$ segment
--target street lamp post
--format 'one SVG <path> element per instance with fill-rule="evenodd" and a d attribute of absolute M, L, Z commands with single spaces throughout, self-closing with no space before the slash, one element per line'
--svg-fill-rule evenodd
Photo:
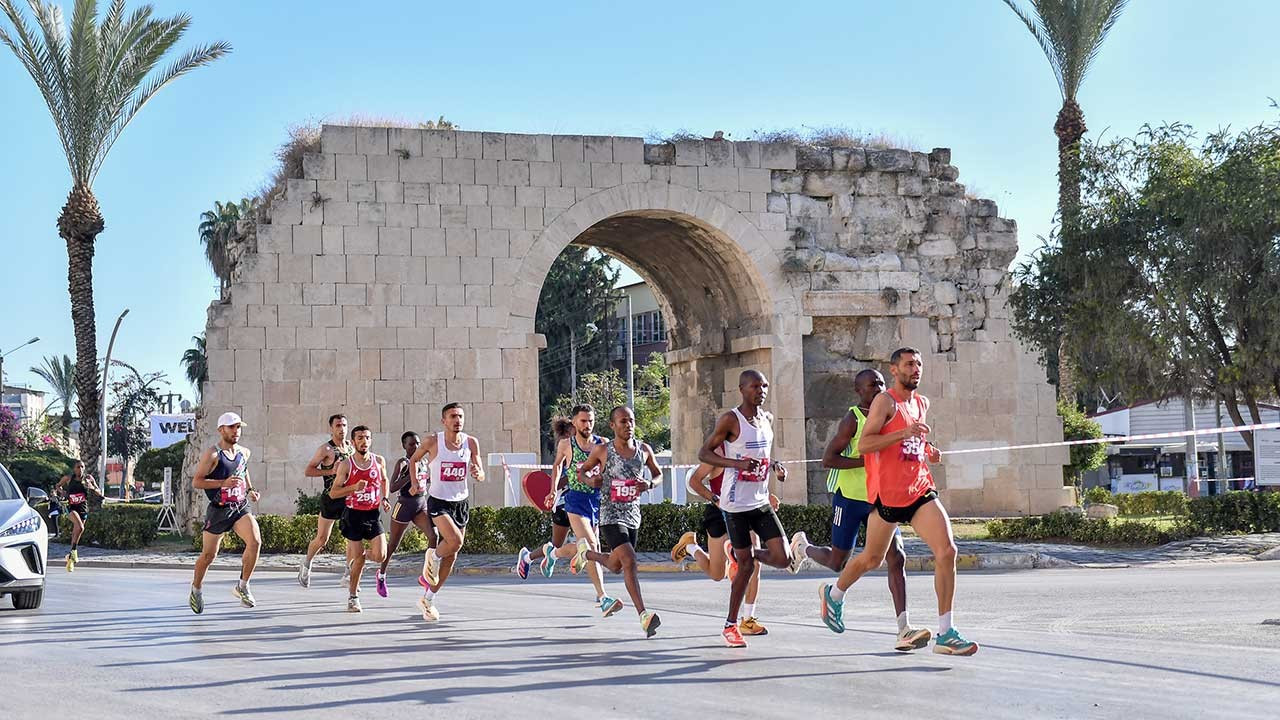
<path fill-rule="evenodd" d="M 3 365 L 4 357 L 22 348 L 39 341 L 40 337 L 34 337 L 26 342 L 6 352 L 0 354 L 0 392 L 3 392 Z"/>
<path fill-rule="evenodd" d="M 100 408 L 100 421 L 101 439 L 99 465 L 99 478 L 105 490 L 106 484 L 107 435 L 106 412 L 106 400 L 109 370 L 112 351 L 118 330 L 123 319 L 130 311 L 126 307 L 117 319 L 110 337 L 104 364 Z M 125 480 L 122 475 L 119 494 L 122 500 L 125 496 Z"/>

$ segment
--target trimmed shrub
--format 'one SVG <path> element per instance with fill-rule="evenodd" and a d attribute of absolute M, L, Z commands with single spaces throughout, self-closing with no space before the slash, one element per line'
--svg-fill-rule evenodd
<path fill-rule="evenodd" d="M 1065 512 L 1056 512 L 1041 516 L 995 519 L 986 524 L 992 539 L 1030 541 L 1067 541 L 1092 545 L 1147 546 L 1162 544 L 1195 535 L 1195 528 L 1189 523 L 1182 523 L 1166 530 L 1146 522 L 1105 518 L 1088 518 Z"/>
<path fill-rule="evenodd" d="M 90 512 L 85 527 L 85 532 L 81 539 L 81 544 L 114 549 L 135 549 L 144 547 L 154 541 L 158 534 L 157 529 L 160 506 L 146 503 L 110 503 Z M 57 539 L 62 542 L 70 542 L 71 522 L 69 515 L 61 515 Z"/>
<path fill-rule="evenodd" d="M 295 515 L 302 515 L 308 514 L 313 515 L 319 515 L 322 507 L 321 499 L 324 493 L 323 489 L 311 494 L 305 493 L 299 489 L 295 501 Z"/>
<path fill-rule="evenodd" d="M 549 515 L 533 507 L 521 506 L 502 508 L 496 513 L 494 519 L 495 543 L 513 553 L 522 547 L 535 548 L 549 540 L 552 523 Z M 470 544 L 470 526 L 468 532 L 467 544 Z"/>
<path fill-rule="evenodd" d="M 1096 486 L 1087 489 L 1084 494 L 1085 503 L 1090 505 L 1097 504 L 1114 504 L 1112 494 L 1108 488 L 1101 486 Z"/>
<path fill-rule="evenodd" d="M 1119 509 L 1119 513 L 1123 516 L 1175 515 L 1184 516 L 1188 514 L 1188 498 L 1182 491 L 1149 491 L 1137 493 L 1124 493 L 1114 495 L 1112 501 Z"/>
<path fill-rule="evenodd" d="M 291 516 L 284 516 L 268 514 L 254 515 L 258 523 L 262 545 L 261 551 L 267 553 L 303 553 L 316 532 L 317 514 L 303 514 Z M 335 524 L 324 551 L 332 553 L 345 553 L 346 540 L 341 535 Z M 242 552 L 244 547 L 243 542 L 234 532 L 228 532 L 222 536 L 220 547 L 222 551 L 235 552 Z M 192 548 L 197 551 L 202 550 L 203 532 L 192 535 Z"/>
<path fill-rule="evenodd" d="M 1217 495 L 1197 497 L 1189 502 L 1190 524 L 1202 532 L 1208 533 L 1221 532 L 1280 532 L 1280 492 L 1266 492 L 1233 491 Z"/>

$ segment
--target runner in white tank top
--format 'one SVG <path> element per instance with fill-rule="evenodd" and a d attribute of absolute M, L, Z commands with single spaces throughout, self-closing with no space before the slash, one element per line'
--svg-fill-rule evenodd
<path fill-rule="evenodd" d="M 757 561 L 778 568 L 788 567 L 792 562 L 785 540 L 785 534 L 774 510 L 775 499 L 768 490 L 768 471 L 771 464 L 780 482 L 786 480 L 785 466 L 771 463 L 773 433 L 770 415 L 762 409 L 769 387 L 767 379 L 758 371 L 746 370 L 738 377 L 742 403 L 730 412 L 723 413 L 699 452 L 699 461 L 724 469 L 719 506 L 724 513 L 726 529 L 738 567 L 731 584 L 729 610 L 722 634 L 729 647 L 744 647 L 746 643 L 738 626 L 738 614 Z M 753 534 L 765 547 L 754 547 Z"/>
<path fill-rule="evenodd" d="M 458 553 L 463 546 L 469 515 L 468 473 L 479 483 L 485 480 L 477 439 L 464 433 L 465 412 L 459 403 L 448 403 L 442 410 L 443 431 L 428 436 L 409 461 L 412 467 L 429 456 L 430 483 L 428 491 L 427 512 L 439 537 L 437 547 L 427 549 L 419 582 L 425 590 L 418 603 L 425 621 L 432 622 L 439 619 L 439 613 L 434 604 L 435 596 L 450 575 Z"/>

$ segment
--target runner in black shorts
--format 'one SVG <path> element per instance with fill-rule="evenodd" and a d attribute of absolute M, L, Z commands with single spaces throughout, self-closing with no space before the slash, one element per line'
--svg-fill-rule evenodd
<path fill-rule="evenodd" d="M 564 505 L 565 499 L 563 493 L 557 492 L 560 479 L 556 476 L 553 467 L 553 487 L 551 495 L 554 496 L 554 505 L 551 513 L 552 533 L 549 543 L 553 550 L 563 547 L 571 530 L 571 523 Z M 516 574 L 523 580 L 527 579 L 528 571 L 533 561 L 538 560 L 544 561 L 540 567 L 550 569 L 554 568 L 554 557 L 549 561 L 545 561 L 547 544 L 543 544 L 532 551 L 522 547 L 517 555 Z M 560 467 L 559 456 L 559 449 L 566 440 L 574 434 L 573 424 L 569 418 L 557 417 L 552 420 L 552 430 L 556 441 L 557 453 L 556 465 Z M 564 473 L 570 469 L 565 464 Z"/>
<path fill-rule="evenodd" d="M 71 474 L 61 478 L 55 489 L 55 494 L 60 494 L 66 498 L 67 510 L 72 523 L 71 540 L 71 548 L 66 558 L 66 571 L 73 572 L 78 559 L 78 544 L 83 534 L 89 511 L 88 494 L 92 493 L 101 497 L 102 495 L 92 475 L 86 475 L 84 462 L 77 460 L 73 466 Z M 58 527 L 54 526 L 53 533 L 57 532 Z"/>
<path fill-rule="evenodd" d="M 303 473 L 305 477 L 319 477 L 323 479 L 323 489 L 320 496 L 321 509 L 317 521 L 317 532 L 308 546 L 305 558 L 299 569 L 298 582 L 304 587 L 309 587 L 312 562 L 316 554 L 326 546 L 331 535 L 333 524 L 340 519 L 345 508 L 344 503 L 331 497 L 329 492 L 336 475 L 336 466 L 355 451 L 347 439 L 348 421 L 344 414 L 333 414 L 329 419 L 330 438 L 318 448 L 304 468 Z M 344 572 L 343 580 L 347 579 Z"/>
<path fill-rule="evenodd" d="M 261 542 L 260 530 L 247 504 L 259 500 L 259 493 L 254 489 L 247 467 L 250 451 L 238 444 L 244 423 L 236 412 L 221 414 L 218 421 L 219 442 L 202 453 L 194 474 L 193 484 L 195 488 L 204 490 L 209 500 L 202 540 L 202 552 L 196 560 L 189 604 L 194 613 L 201 614 L 204 608 L 201 585 L 208 568 L 217 556 L 223 533 L 234 531 L 244 543 L 241 576 L 232 592 L 244 607 L 254 608 L 256 602 L 249 588 L 249 581 L 257 561 Z"/>
<path fill-rule="evenodd" d="M 399 493 L 392 510 L 390 536 L 387 551 L 376 574 L 376 589 L 380 596 L 387 597 L 386 573 L 392 556 L 396 551 L 405 532 L 411 524 L 416 526 L 428 540 L 429 547 L 436 547 L 436 533 L 427 511 L 427 487 L 430 481 L 430 473 L 428 465 L 424 463 L 410 464 L 410 459 L 420 446 L 420 438 L 416 433 L 409 431 L 402 434 L 401 438 L 405 456 L 398 460 L 393 471 L 389 491 Z"/>
<path fill-rule="evenodd" d="M 329 491 L 331 497 L 344 502 L 345 509 L 339 524 L 340 531 L 347 540 L 347 564 L 350 570 L 348 612 L 362 612 L 359 597 L 359 582 L 367 560 L 380 564 L 386 556 L 386 544 L 380 521 L 380 510 L 391 510 L 387 498 L 389 485 L 383 457 L 370 452 L 372 433 L 368 427 L 361 425 L 353 429 L 352 436 L 355 453 L 338 464 L 336 477 Z M 363 547 L 366 540 L 369 545 L 367 550 Z"/>

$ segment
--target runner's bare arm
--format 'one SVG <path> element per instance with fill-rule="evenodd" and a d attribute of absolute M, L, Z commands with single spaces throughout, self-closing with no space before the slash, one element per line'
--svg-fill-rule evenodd
<path fill-rule="evenodd" d="M 407 472 L 408 464 L 407 459 L 402 457 L 397 462 L 392 473 L 394 480 L 389 484 L 388 493 L 398 492 L 410 483 L 410 473 Z"/>
<path fill-rule="evenodd" d="M 333 483 L 330 488 L 329 493 L 330 498 L 337 500 L 342 499 L 349 495 L 363 490 L 368 481 L 361 480 L 349 486 L 344 486 L 349 475 L 351 464 L 349 458 L 340 462 L 335 469 L 336 471 L 336 476 Z"/>
<path fill-rule="evenodd" d="M 473 478 L 478 482 L 484 482 L 486 478 L 477 438 L 469 435 L 467 440 L 471 453 L 471 470 Z"/>
<path fill-rule="evenodd" d="M 849 446 L 857 431 L 858 423 L 856 416 L 850 410 L 841 420 L 834 435 L 825 448 L 822 460 L 822 467 L 828 469 L 850 469 L 864 467 L 864 461 L 862 457 L 853 458 L 847 457 L 842 454 Z"/>
<path fill-rule="evenodd" d="M 715 475 L 718 469 L 702 462 L 690 475 L 687 481 L 687 486 L 689 491 L 709 502 L 717 502 L 716 496 L 711 492 L 708 480 Z"/>
<path fill-rule="evenodd" d="M 374 454 L 374 459 L 379 469 L 382 486 L 381 496 L 383 509 L 389 512 L 390 508 L 390 499 L 389 479 L 385 467 L 385 460 L 383 456 Z"/>
<path fill-rule="evenodd" d="M 223 481 L 219 480 L 211 480 L 207 479 L 207 475 L 216 467 L 216 459 L 214 455 L 215 449 L 211 448 L 203 452 L 195 470 L 193 480 L 193 486 L 198 489 L 215 489 L 223 487 Z"/>
<path fill-rule="evenodd" d="M 753 458 L 746 458 L 737 460 L 726 458 L 715 451 L 720 447 L 737 436 L 738 432 L 736 415 L 730 411 L 720 416 L 713 431 L 707 438 L 699 452 L 698 458 L 700 462 L 722 468 L 730 468 L 745 471 L 750 471 L 758 465 L 759 461 Z"/>
<path fill-rule="evenodd" d="M 410 464 L 415 467 L 418 462 L 435 454 L 437 443 L 437 435 L 433 433 L 426 438 L 421 444 L 410 460 Z"/>
<path fill-rule="evenodd" d="M 561 485 L 567 485 L 567 478 L 563 484 L 561 480 L 564 470 L 568 465 L 571 460 L 570 440 L 566 437 L 557 442 L 555 459 L 553 463 L 552 474 L 553 481 L 552 496 L 557 489 L 563 489 Z"/>
<path fill-rule="evenodd" d="M 906 428 L 887 434 L 881 434 L 884 425 L 892 416 L 895 411 L 895 401 L 890 393 L 885 392 L 876 396 L 872 403 L 858 447 L 860 454 L 864 455 L 881 450 L 912 436 L 928 433 L 928 426 L 922 423 L 913 423 Z"/>
<path fill-rule="evenodd" d="M 580 481 L 593 487 L 601 487 L 603 479 L 603 473 L 596 473 L 593 477 L 588 474 L 597 467 L 602 467 L 607 457 L 607 444 L 601 444 L 593 447 L 586 461 L 579 465 L 577 472 Z"/>
<path fill-rule="evenodd" d="M 260 493 L 254 488 L 249 470 L 246 465 L 245 477 L 245 481 L 248 499 L 253 502 L 257 502 L 260 497 Z M 250 450 L 237 446 L 237 449 L 244 453 L 246 463 L 250 455 Z M 234 483 L 231 487 L 235 487 Z M 233 481 L 233 478 L 228 479 Z"/>
<path fill-rule="evenodd" d="M 646 483 L 646 490 L 653 488 L 662 483 L 664 478 L 661 467 L 657 463 L 654 454 L 650 446 L 642 442 L 640 446 L 640 451 L 645 453 L 646 459 L 646 466 L 650 473 L 650 478 Z"/>
<path fill-rule="evenodd" d="M 332 458 L 332 451 L 327 443 L 318 448 L 304 468 L 303 473 L 305 477 L 324 477 L 328 472 L 320 470 L 320 466 L 327 463 Z"/>

